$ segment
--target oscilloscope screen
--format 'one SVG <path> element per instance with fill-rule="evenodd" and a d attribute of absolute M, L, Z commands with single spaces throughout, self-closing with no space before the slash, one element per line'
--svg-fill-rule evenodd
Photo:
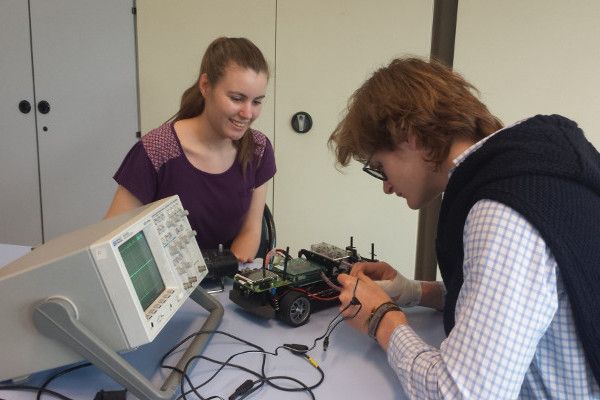
<path fill-rule="evenodd" d="M 144 312 L 165 289 L 165 285 L 153 255 L 146 239 L 144 232 L 140 231 L 132 237 L 119 246 L 119 251 Z"/>

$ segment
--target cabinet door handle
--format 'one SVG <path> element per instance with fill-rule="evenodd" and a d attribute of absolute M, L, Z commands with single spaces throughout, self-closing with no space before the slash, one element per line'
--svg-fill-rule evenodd
<path fill-rule="evenodd" d="M 38 111 L 43 114 L 45 114 L 49 113 L 50 109 L 50 105 L 47 101 L 43 100 L 38 103 Z"/>
<path fill-rule="evenodd" d="M 18 107 L 19 109 L 22 113 L 27 114 L 31 111 L 31 104 L 30 102 L 26 100 L 23 100 L 19 102 Z"/>
<path fill-rule="evenodd" d="M 301 111 L 296 113 L 292 117 L 291 124 L 294 131 L 301 134 L 307 133 L 312 127 L 312 118 L 307 112 Z"/>

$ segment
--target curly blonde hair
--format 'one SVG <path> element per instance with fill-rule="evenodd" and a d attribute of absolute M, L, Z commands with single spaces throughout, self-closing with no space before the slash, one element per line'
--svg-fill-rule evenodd
<path fill-rule="evenodd" d="M 375 152 L 381 150 L 393 150 L 410 136 L 414 136 L 418 144 L 428 152 L 427 160 L 438 166 L 447 158 L 453 138 L 461 137 L 477 141 L 501 128 L 502 124 L 500 120 L 489 112 L 486 106 L 476 97 L 477 89 L 460 75 L 437 61 L 426 61 L 416 58 L 394 59 L 388 66 L 379 69 L 359 88 L 353 94 L 349 100 L 345 116 L 330 136 L 328 144 L 336 153 L 337 163 L 346 167 L 352 158 L 364 163 Z"/>

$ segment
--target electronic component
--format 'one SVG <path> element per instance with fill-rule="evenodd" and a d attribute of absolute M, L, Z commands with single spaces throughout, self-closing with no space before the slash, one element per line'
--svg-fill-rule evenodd
<path fill-rule="evenodd" d="M 17 260 L 0 269 L 0 293 L 4 294 L 0 306 L 0 353 L 6 362 L 0 363 L 0 381 L 83 360 L 82 354 L 102 353 L 97 358 L 106 357 L 104 347 L 95 345 L 100 342 L 115 351 L 128 351 L 153 340 L 207 274 L 206 266 L 178 196 L 172 196 L 62 236 L 50 241 Z M 72 343 L 75 336 L 80 347 L 68 347 L 64 343 Z M 63 323 L 63 315 L 66 328 L 61 330 L 54 327 Z"/>
<path fill-rule="evenodd" d="M 221 279 L 225 277 L 233 277 L 238 272 L 239 264 L 237 259 L 230 249 L 225 248 L 220 244 L 218 249 L 203 249 L 202 252 L 208 271 L 207 279 Z"/>
<path fill-rule="evenodd" d="M 352 264 L 360 260 L 375 261 L 359 257 L 351 243 L 345 250 L 327 243 L 319 243 L 311 246 L 311 250 L 302 249 L 298 253 L 298 258 L 291 258 L 288 251 L 277 250 L 278 254 L 272 257 L 268 253 L 265 258 L 269 261 L 266 267 L 240 271 L 234 277 L 234 285 L 228 296 L 232 301 L 247 311 L 264 318 L 278 318 L 292 326 L 298 326 L 307 322 L 313 309 L 334 305 L 338 303 L 337 274 L 350 272 Z"/>
<path fill-rule="evenodd" d="M 339 247 L 323 242 L 311 245 L 310 250 L 314 253 L 319 254 L 332 260 L 339 261 L 351 255 L 347 250 L 340 249 Z"/>

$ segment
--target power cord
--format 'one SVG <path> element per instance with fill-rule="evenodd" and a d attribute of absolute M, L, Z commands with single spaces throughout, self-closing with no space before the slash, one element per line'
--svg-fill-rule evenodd
<path fill-rule="evenodd" d="M 82 368 L 92 365 L 91 363 L 87 362 L 61 370 L 46 379 L 41 386 L 22 385 L 0 386 L 0 391 L 6 390 L 17 391 L 37 391 L 36 399 L 40 400 L 43 394 L 50 395 L 63 400 L 73 400 L 73 399 L 47 388 L 50 383 L 61 376 Z M 109 391 L 109 392 L 101 390 L 95 396 L 94 400 L 108 400 L 125 399 L 126 390 L 116 391 Z"/>
<path fill-rule="evenodd" d="M 45 393 L 55 397 L 56 398 L 64 400 L 75 400 L 71 398 L 49 389 L 42 389 L 41 387 L 28 385 L 9 385 L 11 386 L 4 385 L 0 385 L 0 391 L 37 391 L 41 390 Z"/>
<path fill-rule="evenodd" d="M 183 378 L 180 385 L 181 394 L 179 398 L 187 399 L 187 394 L 193 393 L 200 398 L 204 399 L 196 389 L 203 387 L 213 379 L 227 366 L 242 370 L 259 378 L 254 382 L 252 387 L 246 388 L 245 397 L 256 390 L 261 387 L 266 383 L 270 386 L 283 391 L 307 391 L 312 398 L 314 398 L 312 390 L 321 384 L 324 379 L 324 373 L 312 358 L 302 353 L 294 352 L 293 354 L 299 355 L 308 360 L 318 371 L 320 375 L 319 381 L 315 384 L 308 386 L 295 378 L 288 376 L 267 376 L 265 371 L 266 363 L 266 355 L 270 355 L 277 356 L 279 348 L 286 348 L 286 346 L 280 346 L 273 352 L 268 352 L 261 347 L 229 333 L 217 330 L 213 331 L 199 331 L 183 339 L 170 349 L 161 359 L 161 367 L 172 369 L 176 368 L 165 364 L 165 359 L 171 355 L 177 348 L 193 337 L 202 334 L 221 334 L 241 342 L 255 349 L 232 354 L 227 360 L 223 361 L 216 360 L 206 356 L 200 355 L 192 357 L 187 363 L 182 371 L 178 371 L 183 375 L 190 386 L 190 390 L 185 390 Z M 192 363 L 198 359 L 202 359 L 220 365 L 220 367 L 207 379 L 199 385 L 193 386 L 190 381 L 187 371 Z M 257 372 L 242 366 L 230 362 L 235 358 L 240 355 L 250 353 L 260 353 L 262 357 L 261 372 Z M 292 388 L 280 386 L 272 381 L 276 380 L 286 380 L 294 382 L 301 386 L 300 388 Z"/>
<path fill-rule="evenodd" d="M 327 351 L 330 343 L 330 337 L 337 326 L 343 321 L 355 318 L 358 314 L 362 308 L 362 304 L 360 302 L 356 297 L 356 292 L 359 280 L 357 279 L 353 289 L 353 294 L 350 303 L 341 310 L 334 317 L 330 322 L 327 327 L 324 333 L 320 336 L 314 339 L 312 346 L 310 348 L 306 348 L 305 353 L 312 350 L 317 346 L 318 341 L 323 340 L 323 351 Z M 357 305 L 358 307 L 356 311 L 351 316 L 338 319 L 345 311 L 353 305 Z M 308 346 L 296 344 L 283 345 L 286 346 L 299 346 L 306 347 Z M 297 347 L 293 347 L 297 351 L 299 351 Z M 292 351 L 294 349 L 289 349 Z"/>
<path fill-rule="evenodd" d="M 242 400 L 266 384 L 278 390 L 294 392 L 305 391 L 315 400 L 313 389 L 319 386 L 324 380 L 324 373 L 314 359 L 306 353 L 315 348 L 319 340 L 323 340 L 323 351 L 326 351 L 329 345 L 331 335 L 340 322 L 353 318 L 360 312 L 362 305 L 355 295 L 358 284 L 357 279 L 353 291 L 353 296 L 351 302 L 341 310 L 329 323 L 323 335 L 315 338 L 311 347 L 301 344 L 285 344 L 276 348 L 274 352 L 269 352 L 257 345 L 236 336 L 223 331 L 199 331 L 184 338 L 163 355 L 160 361 L 160 367 L 177 371 L 182 377 L 180 384 L 181 395 L 177 398 L 187 400 L 187 394 L 194 393 L 200 400 L 210 400 L 215 399 L 226 400 L 219 396 L 202 397 L 197 390 L 207 384 L 213 379 L 227 366 L 239 369 L 257 377 L 254 381 L 249 379 L 245 381 L 229 396 L 229 400 Z M 183 370 L 165 364 L 165 360 L 180 346 L 193 337 L 203 334 L 215 334 L 215 333 L 224 335 L 241 342 L 255 349 L 241 352 L 232 355 L 225 361 L 215 360 L 202 355 L 192 357 L 186 364 Z M 321 374 L 318 382 L 309 386 L 297 379 L 289 376 L 267 376 L 265 371 L 266 355 L 277 356 L 280 348 L 285 349 L 298 356 L 305 358 Z M 42 394 L 47 394 L 63 400 L 74 400 L 66 396 L 46 388 L 50 383 L 59 377 L 76 370 L 90 366 L 90 363 L 84 363 L 60 371 L 47 379 L 41 386 L 17 385 L 0 385 L 0 391 L 37 391 L 36 399 L 41 400 Z M 194 386 L 187 372 L 191 364 L 198 359 L 203 359 L 221 366 L 201 385 Z M 230 362 L 237 356 L 250 353 L 257 353 L 262 354 L 261 373 Z M 287 380 L 299 384 L 299 388 L 284 387 L 273 383 L 277 380 Z M 349 307 L 354 305 L 359 306 L 356 312 L 351 316 L 338 319 Z M 104 391 L 97 393 L 96 398 L 105 399 Z M 185 381 L 190 386 L 190 390 L 185 391 Z M 117 395 L 122 396 L 124 392 L 120 390 Z"/>
<path fill-rule="evenodd" d="M 42 394 L 49 384 L 56 379 L 66 374 L 79 369 L 87 367 L 93 365 L 88 362 L 81 364 L 59 371 L 48 378 L 44 382 L 40 387 L 37 393 L 36 400 L 41 400 Z"/>
<path fill-rule="evenodd" d="M 252 389 L 255 383 L 256 382 L 249 379 L 245 381 L 241 384 L 241 385 L 237 387 L 233 394 L 229 396 L 228 400 L 235 400 L 239 397 L 246 394 L 248 392 Z"/>
<path fill-rule="evenodd" d="M 220 331 L 208 332 L 198 332 L 189 336 L 181 341 L 175 346 L 162 358 L 161 362 L 164 366 L 164 359 L 174 350 L 190 338 L 198 334 L 207 333 L 220 333 L 240 341 L 256 349 L 237 353 L 231 356 L 225 361 L 217 361 L 205 356 L 196 356 L 191 359 L 184 368 L 185 373 L 193 359 L 202 359 L 221 365 L 214 374 L 201 384 L 194 387 L 190 384 L 191 389 L 186 392 L 183 388 L 183 381 L 182 379 L 181 394 L 180 398 L 187 399 L 186 394 L 193 392 L 202 399 L 196 389 L 205 385 L 221 372 L 225 366 L 237 368 L 254 375 L 259 379 L 255 381 L 247 380 L 238 387 L 230 397 L 230 399 L 238 398 L 244 398 L 260 388 L 265 383 L 279 390 L 286 391 L 300 391 L 305 390 L 314 398 L 312 390 L 321 384 L 324 379 L 324 374 L 314 359 L 306 353 L 315 348 L 319 340 L 324 339 L 323 346 L 323 350 L 326 351 L 329 345 L 331 335 L 337 326 L 343 321 L 356 317 L 362 308 L 362 305 L 356 297 L 356 292 L 358 284 L 358 279 L 353 287 L 353 295 L 350 303 L 341 310 L 338 313 L 329 323 L 324 334 L 316 338 L 311 347 L 301 344 L 285 344 L 277 348 L 271 353 L 266 351 L 259 346 L 251 343 L 228 333 Z M 303 383 L 289 376 L 281 377 L 267 377 L 265 371 L 266 354 L 277 356 L 279 348 L 283 348 L 297 355 L 305 358 L 321 373 L 321 378 L 317 384 L 308 387 Z M 257 352 L 262 353 L 262 365 L 260 374 L 238 365 L 230 363 L 232 359 L 242 354 L 252 353 Z M 272 382 L 275 378 L 280 379 L 292 380 L 301 385 L 303 388 L 289 388 L 283 387 Z M 359 306 L 351 316 L 338 319 L 348 308 L 355 305 Z"/>

